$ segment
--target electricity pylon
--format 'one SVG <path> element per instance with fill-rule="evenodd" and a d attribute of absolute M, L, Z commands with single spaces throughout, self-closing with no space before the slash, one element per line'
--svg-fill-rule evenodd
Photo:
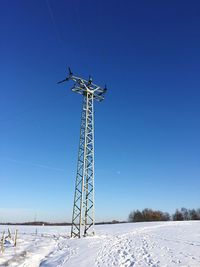
<path fill-rule="evenodd" d="M 82 235 L 87 236 L 89 233 L 89 228 L 93 235 L 94 233 L 94 104 L 94 100 L 101 102 L 104 98 L 104 96 L 107 90 L 106 85 L 104 89 L 99 86 L 92 83 L 92 79 L 90 76 L 88 80 L 74 76 L 69 67 L 69 76 L 65 79 L 57 83 L 60 83 L 71 80 L 75 82 L 71 90 L 82 95 L 83 97 L 82 113 L 81 118 L 80 136 L 78 156 L 77 171 L 76 177 L 73 210 L 72 216 L 71 237 L 81 237 Z"/>

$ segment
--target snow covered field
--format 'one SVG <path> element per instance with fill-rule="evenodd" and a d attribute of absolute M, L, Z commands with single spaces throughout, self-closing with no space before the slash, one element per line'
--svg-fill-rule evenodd
<path fill-rule="evenodd" d="M 17 226 L 19 235 L 17 247 L 15 249 L 11 244 L 7 243 L 3 254 L 0 254 L 0 266 L 47 267 L 57 266 L 62 267 L 66 266 L 69 267 L 106 267 L 115 266 L 119 267 L 138 266 L 150 266 L 154 267 L 163 266 L 191 266 L 200 267 L 200 221 L 190 221 L 186 222 L 167 222 L 122 224 L 110 225 L 100 225 L 95 227 L 96 236 L 79 239 L 69 239 L 70 227 L 32 226 Z M 0 234 L 4 230 L 8 231 L 6 226 L 0 226 Z M 8 227 L 13 231 L 17 227 Z"/>

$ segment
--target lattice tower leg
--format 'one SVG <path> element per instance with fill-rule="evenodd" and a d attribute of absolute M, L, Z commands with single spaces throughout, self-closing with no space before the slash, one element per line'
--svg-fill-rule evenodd
<path fill-rule="evenodd" d="M 81 237 L 82 233 L 82 229 L 84 229 L 84 235 L 88 235 L 89 229 L 91 229 L 94 234 L 94 228 L 93 230 L 94 223 L 94 122 L 93 99 L 93 94 L 87 92 L 83 97 L 83 104 L 81 120 L 80 137 L 78 157 L 77 171 L 75 189 L 74 202 L 72 218 L 71 237 Z"/>

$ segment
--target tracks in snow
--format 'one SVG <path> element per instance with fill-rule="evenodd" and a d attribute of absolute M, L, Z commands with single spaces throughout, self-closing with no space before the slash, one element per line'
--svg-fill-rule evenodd
<path fill-rule="evenodd" d="M 50 267 L 52 266 L 61 267 L 65 265 L 69 259 L 75 255 L 76 255 L 76 250 L 71 247 L 67 244 L 67 239 L 69 238 L 63 237 L 59 237 L 56 242 L 54 249 L 42 260 L 39 266 L 40 267 Z"/>
<path fill-rule="evenodd" d="M 131 232 L 124 234 L 116 236 L 108 236 L 103 238 L 102 243 L 103 244 L 99 251 L 95 261 L 96 267 L 109 267 L 113 266 L 120 267 L 132 267 L 130 266 L 139 267 L 158 267 L 165 266 L 169 267 L 176 266 L 200 266 L 200 256 L 196 256 L 191 249 L 193 247 L 199 247 L 200 243 L 196 241 L 185 240 L 176 236 L 172 236 L 165 232 L 165 225 L 157 225 L 159 226 L 147 227 L 141 228 Z M 158 232 L 156 228 L 161 228 L 162 228 Z M 191 265 L 186 264 L 189 262 Z"/>
<path fill-rule="evenodd" d="M 133 233 L 116 236 L 108 238 L 108 240 L 105 240 L 104 244 L 99 251 L 95 262 L 97 267 L 109 267 L 114 266 L 121 267 L 142 266 L 159 267 L 159 260 L 151 255 L 151 250 L 154 245 L 150 242 L 148 234 L 144 233 L 140 230 Z"/>
<path fill-rule="evenodd" d="M 198 237 L 200 234 L 200 227 L 195 223 L 197 229 L 194 235 L 194 229 L 186 224 L 182 228 L 182 224 L 168 223 L 158 224 L 118 225 L 105 227 L 101 226 L 96 236 L 80 239 L 71 239 L 64 234 L 57 233 L 55 234 L 46 232 L 45 234 L 36 235 L 23 233 L 20 238 L 16 249 L 8 247 L 4 254 L 4 259 L 1 260 L 0 266 L 37 267 L 64 267 L 68 266 L 109 267 L 160 267 L 164 266 L 166 267 L 191 266 L 195 267 L 200 266 L 200 258 L 199 251 L 200 243 Z"/>

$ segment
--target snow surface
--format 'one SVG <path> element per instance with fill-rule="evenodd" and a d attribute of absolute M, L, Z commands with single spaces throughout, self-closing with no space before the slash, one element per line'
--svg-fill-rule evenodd
<path fill-rule="evenodd" d="M 141 223 L 133 223 L 110 225 L 103 225 L 95 226 L 96 236 L 79 239 L 73 239 L 69 238 L 70 232 L 70 227 L 34 226 L 17 226 L 18 232 L 18 240 L 17 247 L 14 248 L 12 242 L 5 243 L 5 249 L 4 253 L 0 253 L 0 266 L 35 267 L 51 267 L 55 266 L 60 267 L 106 267 L 115 266 L 119 267 L 140 266 L 144 267 L 149 266 L 153 267 L 164 266 L 191 266 L 200 267 L 200 221 L 189 221 L 187 222 L 163 222 Z M 7 230 L 8 226 L 0 226 L 0 233 Z M 13 231 L 17 228 L 13 226 L 8 227 Z"/>

